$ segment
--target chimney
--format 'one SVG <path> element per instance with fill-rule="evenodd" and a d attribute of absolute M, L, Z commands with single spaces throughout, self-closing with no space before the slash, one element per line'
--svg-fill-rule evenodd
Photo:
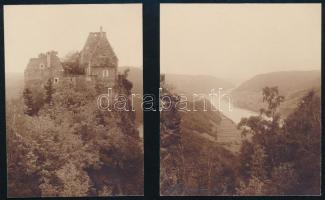
<path fill-rule="evenodd" d="M 101 25 L 100 28 L 100 36 L 103 37 L 104 37 L 104 36 L 105 32 L 104 34 L 103 29 Z"/>

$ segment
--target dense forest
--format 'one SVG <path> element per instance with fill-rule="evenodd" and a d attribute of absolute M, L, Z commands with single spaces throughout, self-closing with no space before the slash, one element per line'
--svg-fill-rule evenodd
<path fill-rule="evenodd" d="M 235 193 L 237 172 L 236 169 L 237 162 L 236 157 L 233 153 L 222 146 L 202 136 L 197 132 L 193 132 L 190 130 L 197 130 L 204 131 L 208 134 L 212 134 L 211 127 L 207 119 L 213 119 L 213 123 L 218 123 L 221 119 L 218 112 L 212 111 L 210 106 L 207 106 L 208 112 L 203 111 L 204 104 L 200 101 L 196 102 L 197 112 L 180 112 L 175 105 L 180 101 L 180 97 L 169 88 L 164 88 L 164 95 L 168 95 L 172 97 L 172 102 L 173 106 L 171 111 L 162 111 L 160 115 L 160 135 L 161 139 L 160 154 L 161 154 L 160 161 L 160 190 L 162 195 L 231 195 Z"/>
<path fill-rule="evenodd" d="M 265 107 L 260 108 L 259 115 L 243 118 L 238 125 L 244 139 L 238 152 L 235 153 L 225 146 L 210 139 L 212 136 L 217 138 L 221 133 L 213 129 L 222 123 L 222 113 L 210 110 L 202 112 L 203 102 L 196 102 L 198 112 L 181 112 L 176 109 L 160 112 L 161 160 L 160 190 L 162 195 L 318 195 L 320 191 L 320 133 L 320 100 L 319 91 L 310 90 L 301 94 L 290 114 L 282 117 L 281 106 L 286 103 L 286 98 L 280 94 L 278 87 L 266 87 L 259 93 Z M 99 82 L 94 89 L 86 84 L 76 87 L 54 88 L 50 80 L 44 87 L 37 90 L 25 88 L 20 98 L 8 100 L 6 105 L 8 162 L 8 193 L 10 197 L 43 196 L 86 196 L 137 195 L 143 194 L 143 150 L 142 141 L 136 128 L 136 116 L 134 112 L 103 112 L 96 108 L 96 96 L 103 93 L 104 87 Z M 132 83 L 126 79 L 127 73 L 119 77 L 116 89 L 120 94 L 131 95 Z M 173 106 L 180 101 L 178 94 L 169 88 L 163 88 L 163 94 L 171 97 Z"/>
<path fill-rule="evenodd" d="M 168 195 L 320 195 L 320 159 L 321 155 L 320 104 L 320 96 L 313 90 L 309 91 L 301 98 L 293 111 L 285 118 L 281 117 L 279 110 L 280 105 L 286 99 L 280 95 L 277 87 L 264 87 L 260 95 L 267 106 L 260 109 L 259 115 L 243 118 L 238 125 L 238 129 L 242 132 L 243 142 L 237 155 L 223 146 L 200 136 L 199 132 L 195 134 L 191 129 L 199 129 L 209 134 L 208 113 L 198 112 L 186 114 L 176 110 L 161 112 L 160 130 L 161 134 L 161 195 Z M 173 96 L 173 105 L 179 101 L 179 96 L 165 88 L 165 95 Z M 220 117 L 214 117 L 216 123 L 220 122 Z M 213 115 L 222 115 L 218 113 Z"/>
<path fill-rule="evenodd" d="M 137 195 L 143 194 L 143 144 L 135 124 L 135 112 L 102 111 L 97 109 L 96 98 L 99 94 L 106 92 L 102 84 L 98 83 L 95 88 L 86 84 L 72 85 L 65 85 L 60 88 L 54 88 L 51 80 L 42 88 L 25 88 L 20 99 L 6 101 L 8 174 L 8 196 L 15 197 L 60 196 L 92 196 Z M 131 95 L 132 82 L 127 80 L 127 72 L 118 76 L 117 85 L 114 89 L 118 94 Z"/>

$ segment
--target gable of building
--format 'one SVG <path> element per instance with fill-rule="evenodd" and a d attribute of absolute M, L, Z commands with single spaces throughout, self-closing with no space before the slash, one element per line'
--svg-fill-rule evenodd
<path fill-rule="evenodd" d="M 53 76 L 59 76 L 63 69 L 59 58 L 57 56 L 57 52 L 53 51 L 50 51 L 46 53 L 42 53 L 36 58 L 32 58 L 30 59 L 24 72 L 25 80 L 26 81 L 39 79 L 41 80 L 45 80 Z"/>
<path fill-rule="evenodd" d="M 105 66 L 110 67 L 116 67 L 117 65 L 118 60 L 116 55 L 107 38 L 105 32 L 93 32 L 89 34 L 89 35 L 85 45 L 81 53 L 81 55 L 80 64 L 85 67 L 91 66 L 92 67 L 101 67 Z"/>

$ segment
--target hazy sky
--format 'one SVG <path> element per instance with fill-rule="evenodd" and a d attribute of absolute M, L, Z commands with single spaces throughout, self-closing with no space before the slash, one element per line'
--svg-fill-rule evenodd
<path fill-rule="evenodd" d="M 233 80 L 243 80 L 259 73 L 288 70 L 307 70 L 320 69 L 321 65 L 321 4 L 216 4 L 161 4 L 161 26 L 160 30 L 161 48 L 161 72 L 188 74 L 206 74 Z"/>
<path fill-rule="evenodd" d="M 5 37 L 5 56 L 6 72 L 23 72 L 28 62 L 30 57 L 37 57 L 39 53 L 54 50 L 58 51 L 60 57 L 73 50 L 81 50 L 87 39 L 89 32 L 94 32 L 99 31 L 99 27 L 102 26 L 113 48 L 119 59 L 119 66 L 125 65 L 138 67 L 142 66 L 142 8 L 141 4 L 104 4 L 100 5 L 39 5 L 5 6 L 4 11 L 4 17 L 5 23 L 4 27 Z"/>

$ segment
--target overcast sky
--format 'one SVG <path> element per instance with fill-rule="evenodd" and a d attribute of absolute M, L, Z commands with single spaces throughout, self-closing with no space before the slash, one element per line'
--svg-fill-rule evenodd
<path fill-rule="evenodd" d="M 231 80 L 241 80 L 252 77 L 256 74 L 274 71 L 293 70 L 307 70 L 320 69 L 321 65 L 321 4 L 207 4 L 161 4 L 161 26 L 160 30 L 161 46 L 161 72 L 185 74 L 207 74 Z"/>
<path fill-rule="evenodd" d="M 119 66 L 131 66 L 142 67 L 142 8 L 141 4 L 117 4 L 113 5 L 105 4 L 101 5 L 35 5 L 5 6 L 4 13 L 5 50 L 6 72 L 23 72 L 28 62 L 30 57 L 37 57 L 39 53 L 51 50 L 55 50 L 59 52 L 59 56 L 62 57 L 69 52 L 73 50 L 81 50 L 87 39 L 89 32 L 94 32 L 99 31 L 99 27 L 102 26 L 119 60 Z"/>

